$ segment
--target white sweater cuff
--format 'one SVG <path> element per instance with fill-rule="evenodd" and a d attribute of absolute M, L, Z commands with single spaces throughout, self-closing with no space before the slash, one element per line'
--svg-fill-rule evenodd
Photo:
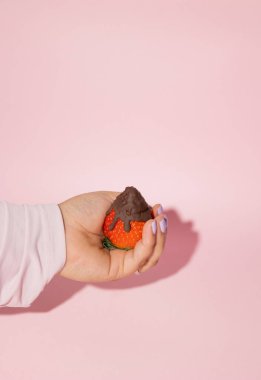
<path fill-rule="evenodd" d="M 66 247 L 64 226 L 61 211 L 58 205 L 53 203 L 31 205 L 25 204 L 19 205 L 3 201 L 0 204 L 0 306 L 27 307 L 35 300 L 44 288 L 47 283 L 53 278 L 56 273 L 60 272 L 64 265 L 66 260 Z"/>

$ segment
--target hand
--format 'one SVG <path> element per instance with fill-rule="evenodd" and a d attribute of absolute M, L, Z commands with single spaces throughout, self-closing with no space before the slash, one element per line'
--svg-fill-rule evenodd
<path fill-rule="evenodd" d="M 98 282 L 116 280 L 127 276 L 137 271 L 141 273 L 144 272 L 157 263 L 163 251 L 167 234 L 161 232 L 159 222 L 167 216 L 163 214 L 157 215 L 157 211 L 160 207 L 160 203 L 153 206 L 153 214 L 157 223 L 157 230 L 154 236 L 151 226 L 153 219 L 148 220 L 143 227 L 142 239 L 135 245 L 134 249 L 128 251 L 122 250 L 109 250 L 103 247 L 102 242 L 103 233 L 102 228 L 106 212 L 120 192 L 104 191 L 97 191 L 79 195 L 71 198 L 59 204 L 64 223 L 66 244 L 66 262 L 59 274 L 69 279 L 86 282 Z"/>

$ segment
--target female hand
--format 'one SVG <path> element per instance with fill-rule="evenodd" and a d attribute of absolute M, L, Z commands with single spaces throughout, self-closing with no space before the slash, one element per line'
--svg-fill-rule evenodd
<path fill-rule="evenodd" d="M 60 275 L 69 279 L 86 282 L 100 282 L 120 279 L 129 275 L 137 271 L 143 273 L 157 263 L 163 251 L 165 243 L 167 230 L 167 216 L 161 213 L 157 216 L 157 211 L 160 210 L 160 204 L 153 205 L 153 214 L 155 219 L 148 220 L 144 225 L 142 235 L 142 239 L 135 245 L 134 249 L 128 251 L 122 250 L 109 250 L 103 247 L 102 242 L 103 233 L 102 228 L 106 212 L 120 192 L 106 191 L 97 191 L 83 194 L 73 197 L 59 204 L 60 209 L 63 217 L 65 231 L 66 245 L 66 262 L 63 268 L 60 272 Z M 156 233 L 153 235 L 152 226 L 153 220 L 156 220 Z M 160 221 L 164 231 L 163 233 L 160 228 Z"/>

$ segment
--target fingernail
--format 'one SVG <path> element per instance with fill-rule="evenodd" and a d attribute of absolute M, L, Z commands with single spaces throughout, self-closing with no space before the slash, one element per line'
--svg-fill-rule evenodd
<path fill-rule="evenodd" d="M 161 220 L 160 223 L 160 228 L 163 233 L 165 233 L 167 228 L 166 218 L 165 220 L 165 218 Z"/>
<path fill-rule="evenodd" d="M 151 225 L 153 234 L 155 235 L 156 233 L 157 228 L 157 224 L 155 220 L 154 220 Z"/>
<path fill-rule="evenodd" d="M 161 204 L 159 208 L 158 207 L 157 213 L 158 215 L 162 213 L 163 212 L 163 208 Z"/>
<path fill-rule="evenodd" d="M 134 272 L 135 275 L 138 275 L 142 274 L 138 271 Z"/>

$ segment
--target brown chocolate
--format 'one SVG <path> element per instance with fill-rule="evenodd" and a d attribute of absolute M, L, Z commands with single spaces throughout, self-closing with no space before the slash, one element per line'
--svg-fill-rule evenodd
<path fill-rule="evenodd" d="M 115 215 L 113 220 L 109 227 L 110 231 L 113 229 L 118 219 L 121 219 L 124 223 L 124 228 L 126 232 L 129 232 L 131 228 L 130 221 L 146 221 L 153 218 L 152 213 L 152 207 L 147 204 L 147 203 L 141 194 L 136 188 L 132 186 L 127 186 L 123 192 L 118 195 L 105 215 L 108 215 L 113 208 L 115 211 Z"/>

